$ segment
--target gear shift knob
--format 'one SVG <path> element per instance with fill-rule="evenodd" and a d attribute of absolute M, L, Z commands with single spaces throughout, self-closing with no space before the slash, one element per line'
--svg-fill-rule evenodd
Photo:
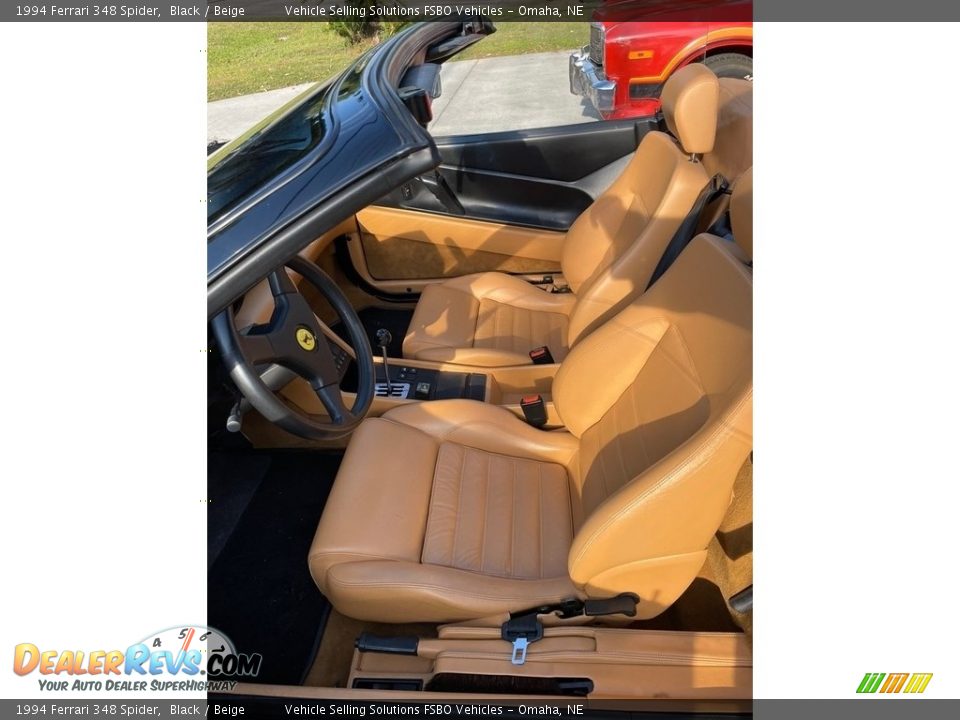
<path fill-rule="evenodd" d="M 392 334 L 385 328 L 381 328 L 377 330 L 375 335 L 377 344 L 380 348 L 386 348 L 392 341 Z"/>

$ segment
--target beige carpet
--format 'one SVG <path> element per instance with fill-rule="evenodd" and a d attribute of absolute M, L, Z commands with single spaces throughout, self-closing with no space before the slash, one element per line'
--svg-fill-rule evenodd
<path fill-rule="evenodd" d="M 734 499 L 722 524 L 708 548 L 708 565 L 714 576 L 717 584 L 726 600 L 753 584 L 753 505 L 752 482 L 752 459 L 747 459 L 740 471 L 734 485 Z M 730 609 L 730 614 L 752 641 L 752 611 L 742 614 Z"/>

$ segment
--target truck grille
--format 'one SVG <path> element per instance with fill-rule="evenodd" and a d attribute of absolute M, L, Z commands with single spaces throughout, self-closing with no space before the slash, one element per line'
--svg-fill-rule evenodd
<path fill-rule="evenodd" d="M 604 31 L 602 25 L 598 24 L 591 24 L 590 33 L 590 59 L 598 65 L 603 66 Z"/>

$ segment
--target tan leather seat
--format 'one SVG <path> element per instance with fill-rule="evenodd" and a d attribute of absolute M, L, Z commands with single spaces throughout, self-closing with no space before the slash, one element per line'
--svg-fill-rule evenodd
<path fill-rule="evenodd" d="M 739 246 L 709 235 L 697 235 L 657 284 L 576 346 L 561 365 L 552 388 L 555 407 L 567 427 L 558 431 L 536 430 L 503 408 L 469 400 L 436 401 L 405 405 L 363 422 L 351 441 L 308 556 L 316 583 L 339 611 L 354 618 L 388 622 L 468 620 L 519 610 L 572 597 L 611 597 L 627 591 L 639 595 L 638 618 L 649 618 L 665 610 L 695 578 L 730 501 L 735 476 L 752 447 L 752 273 L 743 260 L 751 251 L 752 178 L 748 172 L 735 189 L 733 225 Z"/>
<path fill-rule="evenodd" d="M 403 344 L 404 357 L 493 367 L 531 363 L 528 351 L 546 344 L 557 362 L 561 361 L 572 346 L 646 288 L 661 255 L 709 178 L 697 157 L 714 149 L 719 88 L 716 76 L 704 66 L 696 63 L 680 70 L 667 81 L 662 94 L 664 117 L 672 135 L 655 131 L 645 135 L 626 169 L 610 188 L 577 218 L 565 237 L 560 264 L 571 294 L 551 294 L 503 273 L 479 273 L 428 286 L 422 293 Z"/>
<path fill-rule="evenodd" d="M 719 173 L 732 182 L 752 166 L 753 132 L 753 99 L 752 94 L 753 82 L 739 78 L 719 78 L 719 98 L 716 135 L 713 150 L 704 154 L 702 161 L 705 171 L 711 176 Z"/>

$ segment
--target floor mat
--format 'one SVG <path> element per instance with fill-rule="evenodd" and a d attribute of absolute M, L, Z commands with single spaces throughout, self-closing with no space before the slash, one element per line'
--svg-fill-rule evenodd
<path fill-rule="evenodd" d="M 264 660 L 255 682 L 301 684 L 311 666 L 330 607 L 313 582 L 307 567 L 307 553 L 342 457 L 338 454 L 294 451 L 223 453 L 211 467 L 210 490 L 223 496 L 230 491 L 224 486 L 231 476 L 242 478 L 262 470 L 262 476 L 230 530 L 222 526 L 231 520 L 226 513 L 208 515 L 208 541 L 222 546 L 208 570 L 208 624 L 226 634 L 240 652 L 260 653 Z M 211 506 L 217 504 L 217 497 L 211 497 Z"/>
<path fill-rule="evenodd" d="M 402 358 L 402 344 L 413 315 L 413 308 L 391 308 L 367 307 L 357 313 L 366 331 L 375 354 L 379 356 L 380 352 L 376 342 L 376 333 L 381 327 L 389 330 L 392 336 L 392 341 L 388 347 L 388 356 L 392 358 Z M 331 327 L 337 334 L 346 339 L 345 328 L 341 322 Z"/>
<path fill-rule="evenodd" d="M 238 461 L 236 453 L 209 451 L 208 456 L 208 533 L 207 549 L 208 555 L 208 572 L 220 555 L 253 496 L 270 467 L 270 457 L 266 454 L 244 453 L 243 461 Z"/>

